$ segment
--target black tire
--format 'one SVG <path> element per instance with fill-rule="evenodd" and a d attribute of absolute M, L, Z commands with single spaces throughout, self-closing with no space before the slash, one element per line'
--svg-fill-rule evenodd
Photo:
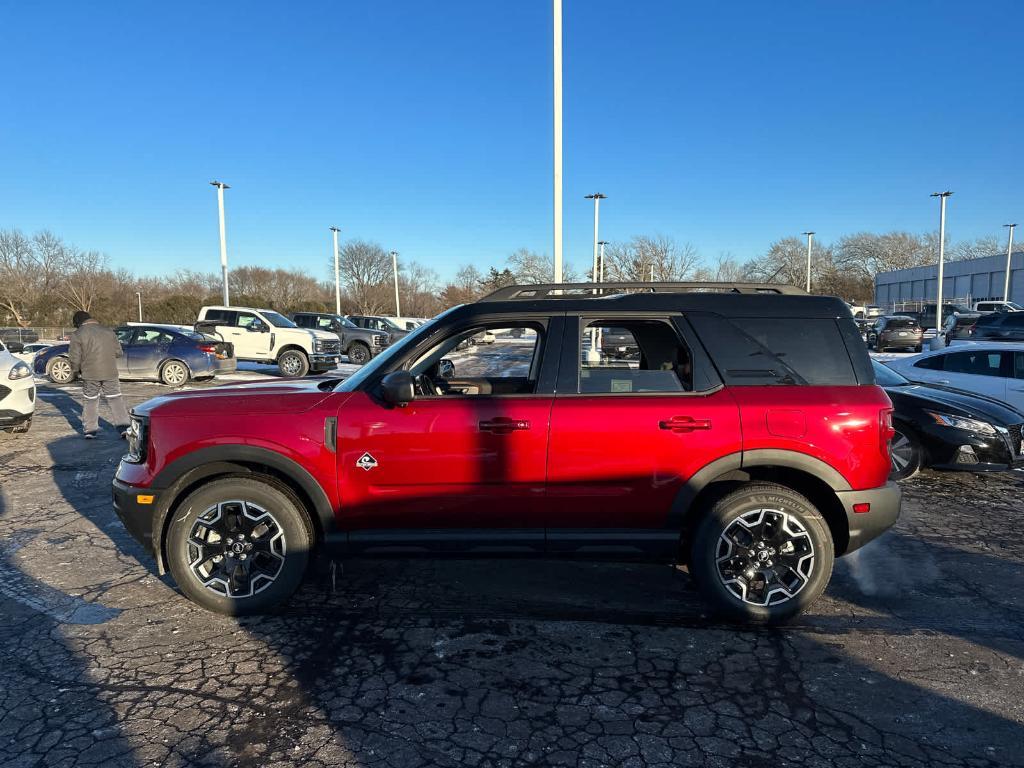
<path fill-rule="evenodd" d="M 70 383 L 74 379 L 69 358 L 62 355 L 58 355 L 47 362 L 46 371 L 47 378 L 53 383 L 58 384 L 65 384 Z"/>
<path fill-rule="evenodd" d="M 914 353 L 919 353 L 923 351 L 923 345 L 916 345 L 913 349 Z M 947 341 L 947 345 L 948 347 L 948 343 Z"/>
<path fill-rule="evenodd" d="M 690 568 L 699 592 L 714 613 L 729 620 L 753 624 L 772 624 L 786 621 L 802 611 L 822 594 L 831 577 L 835 556 L 831 534 L 822 516 L 806 497 L 784 486 L 771 483 L 750 483 L 717 500 L 703 515 L 695 530 L 691 548 Z M 737 539 L 749 537 L 749 546 L 743 547 Z"/>
<path fill-rule="evenodd" d="M 370 349 L 366 345 L 360 342 L 353 342 L 349 347 L 346 353 L 350 363 L 359 365 L 363 365 L 371 359 Z"/>
<path fill-rule="evenodd" d="M 168 360 L 161 365 L 159 373 L 160 380 L 164 385 L 172 387 L 181 387 L 188 383 L 191 378 L 191 374 L 186 364 L 178 360 Z"/>
<path fill-rule="evenodd" d="M 227 615 L 245 615 L 262 613 L 290 597 L 300 585 L 308 564 L 314 539 L 309 520 L 302 505 L 290 490 L 270 478 L 255 476 L 231 476 L 211 481 L 191 493 L 175 510 L 166 536 L 166 560 L 175 581 L 188 598 L 208 610 Z M 246 578 L 236 577 L 237 569 L 245 570 Z M 210 554 L 211 548 L 220 554 Z"/>
<path fill-rule="evenodd" d="M 305 353 L 299 350 L 287 350 L 279 356 L 277 362 L 279 370 L 282 376 L 290 378 L 297 378 L 305 376 L 309 371 L 309 361 Z"/>
<path fill-rule="evenodd" d="M 890 445 L 891 467 L 890 480 L 903 480 L 914 476 L 921 468 L 924 462 L 924 451 L 920 439 L 913 430 L 897 421 L 894 425 L 895 432 Z"/>

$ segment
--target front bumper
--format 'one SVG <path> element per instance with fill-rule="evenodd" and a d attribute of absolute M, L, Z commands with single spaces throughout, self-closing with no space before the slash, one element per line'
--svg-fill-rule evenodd
<path fill-rule="evenodd" d="M 311 368 L 326 370 L 337 367 L 340 363 L 340 354 L 332 353 L 313 353 L 309 358 Z"/>
<path fill-rule="evenodd" d="M 929 460 L 927 465 L 935 469 L 982 472 L 1008 470 L 1024 465 L 1024 452 L 1017 436 L 1001 428 L 996 435 L 985 435 L 977 432 L 935 425 L 926 425 L 921 431 Z M 971 451 L 963 450 L 968 445 Z"/>
<path fill-rule="evenodd" d="M 153 516 L 158 507 L 158 493 L 152 490 L 129 485 L 115 478 L 112 485 L 114 510 L 131 535 L 151 552 L 153 551 Z"/>
<path fill-rule="evenodd" d="M 5 428 L 19 425 L 30 419 L 34 413 L 35 407 L 36 391 L 33 377 L 29 376 L 19 380 L 11 381 L 0 384 L 0 427 Z"/>
<path fill-rule="evenodd" d="M 849 534 L 849 540 L 844 554 L 854 551 L 876 538 L 894 525 L 900 515 L 901 499 L 901 490 L 895 482 L 889 481 L 883 487 L 859 491 L 841 491 L 835 492 L 846 512 Z M 854 512 L 854 505 L 869 504 L 869 512 Z"/>

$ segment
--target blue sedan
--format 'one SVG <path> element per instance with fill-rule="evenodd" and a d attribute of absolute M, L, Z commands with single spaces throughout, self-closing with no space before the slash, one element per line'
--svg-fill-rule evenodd
<path fill-rule="evenodd" d="M 211 378 L 216 375 L 236 371 L 237 364 L 232 345 L 210 336 L 180 327 L 156 325 L 119 326 L 115 331 L 125 353 L 117 362 L 120 379 L 152 380 L 159 381 L 169 386 L 182 386 L 191 379 Z M 64 343 L 52 346 L 36 355 L 33 368 L 37 375 L 45 376 L 58 385 L 69 383 L 73 378 L 68 354 L 69 344 Z"/>

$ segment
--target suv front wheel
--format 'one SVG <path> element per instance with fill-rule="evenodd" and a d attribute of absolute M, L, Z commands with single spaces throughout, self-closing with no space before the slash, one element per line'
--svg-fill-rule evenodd
<path fill-rule="evenodd" d="M 716 613 L 728 619 L 753 623 L 777 623 L 793 617 L 820 596 L 831 577 L 834 561 L 834 546 L 828 527 L 818 510 L 802 495 L 784 486 L 768 483 L 748 484 L 718 500 L 706 513 L 696 529 L 692 545 L 690 565 L 701 595 Z"/>
<path fill-rule="evenodd" d="M 300 503 L 289 490 L 269 479 L 249 476 L 233 476 L 212 481 L 190 494 L 174 512 L 166 541 L 166 555 L 169 568 L 177 584 L 190 599 L 209 610 L 228 615 L 241 615 L 261 613 L 288 598 L 298 587 L 306 571 L 313 539 L 308 521 Z"/>

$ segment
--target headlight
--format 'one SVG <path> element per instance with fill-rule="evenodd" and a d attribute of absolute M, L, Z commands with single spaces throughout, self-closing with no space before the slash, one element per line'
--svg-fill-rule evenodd
<path fill-rule="evenodd" d="M 8 378 L 11 380 L 19 380 L 31 376 L 32 374 L 31 368 L 24 362 L 19 362 L 13 366 L 9 373 Z"/>
<path fill-rule="evenodd" d="M 132 414 L 129 426 L 126 431 L 127 452 L 122 459 L 130 463 L 142 463 L 146 457 L 147 433 L 148 421 Z"/>
<path fill-rule="evenodd" d="M 318 338 L 314 340 L 314 352 L 321 352 L 323 347 L 324 341 Z"/>
<path fill-rule="evenodd" d="M 995 427 L 989 423 L 965 417 L 939 413 L 928 411 L 929 415 L 940 425 L 987 435 L 994 435 L 998 432 Z"/>

